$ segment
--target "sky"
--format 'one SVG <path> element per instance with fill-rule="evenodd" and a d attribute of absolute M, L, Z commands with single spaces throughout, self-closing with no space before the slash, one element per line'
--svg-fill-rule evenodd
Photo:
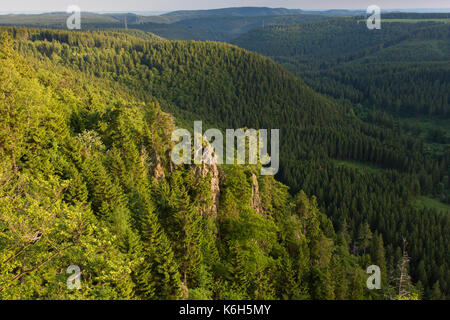
<path fill-rule="evenodd" d="M 0 0 L 0 12 L 44 12 L 65 11 L 69 5 L 78 5 L 82 11 L 149 11 L 168 11 L 192 9 L 207 9 L 246 6 L 258 6 L 309 9 L 364 9 L 371 5 L 377 5 L 382 9 L 438 8 L 450 9 L 450 0 L 271 0 L 170 0 L 60 0 Z"/>

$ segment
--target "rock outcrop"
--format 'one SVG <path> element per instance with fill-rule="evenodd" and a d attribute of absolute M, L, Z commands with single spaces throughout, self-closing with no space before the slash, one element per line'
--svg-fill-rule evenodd
<path fill-rule="evenodd" d="M 203 161 L 202 164 L 195 167 L 195 172 L 196 176 L 207 177 L 209 174 L 211 178 L 210 182 L 211 200 L 211 206 L 203 210 L 202 214 L 206 215 L 210 215 L 216 217 L 218 212 L 220 193 L 220 178 L 221 172 L 219 167 L 217 163 L 217 158 L 212 147 L 208 145 L 206 146 L 202 157 Z"/>
<path fill-rule="evenodd" d="M 257 177 L 253 172 L 252 175 L 252 188 L 251 205 L 250 203 L 251 208 L 255 210 L 258 214 L 262 214 L 263 212 L 260 195 L 259 190 L 259 186 L 258 182 Z"/>
<path fill-rule="evenodd" d="M 152 160 L 153 168 L 153 177 L 156 181 L 160 181 L 165 178 L 165 174 L 164 167 L 163 167 L 161 159 L 155 151 L 153 154 Z"/>

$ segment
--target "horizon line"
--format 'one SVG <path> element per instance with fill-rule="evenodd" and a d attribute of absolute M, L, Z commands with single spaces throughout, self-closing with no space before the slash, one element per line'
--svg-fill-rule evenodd
<path fill-rule="evenodd" d="M 310 9 L 294 8 L 277 7 L 257 6 L 235 6 L 233 7 L 222 7 L 207 9 L 187 9 L 165 10 L 144 10 L 146 9 L 138 10 L 86 10 L 81 12 L 90 13 L 106 14 L 111 13 L 143 13 L 162 14 L 180 11 L 209 11 L 225 9 L 252 8 L 286 9 L 289 10 L 301 10 L 307 12 L 314 11 L 321 12 L 328 11 L 348 11 L 352 12 L 359 11 L 366 11 L 366 8 L 355 9 L 343 8 Z M 422 8 L 392 8 L 382 9 L 381 12 L 394 11 L 403 11 L 410 10 L 409 13 L 426 13 L 424 12 L 416 12 L 412 10 L 429 11 L 441 11 L 450 12 L 450 8 L 444 8 L 438 7 L 435 8 L 425 7 Z M 20 10 L 14 11 L 9 10 L 7 11 L 0 11 L 0 14 L 38 14 L 67 13 L 64 11 L 59 11 L 36 10 L 24 11 Z M 426 12 L 429 13 L 434 13 L 432 12 Z"/>

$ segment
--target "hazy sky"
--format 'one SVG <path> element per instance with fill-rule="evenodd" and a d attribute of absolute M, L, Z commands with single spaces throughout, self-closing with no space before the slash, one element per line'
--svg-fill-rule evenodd
<path fill-rule="evenodd" d="M 257 6 L 278 7 L 308 9 L 337 9 L 341 8 L 350 9 L 359 9 L 366 8 L 370 5 L 374 4 L 384 9 L 417 8 L 450 8 L 450 0 L 344 0 L 235 0 L 14 0 L 10 1 L 6 0 L 0 0 L 0 12 L 19 12 L 42 11 L 48 12 L 53 11 L 65 11 L 68 5 L 79 5 L 82 11 L 168 11 L 184 9 L 205 9 L 229 7 L 242 6 Z"/>

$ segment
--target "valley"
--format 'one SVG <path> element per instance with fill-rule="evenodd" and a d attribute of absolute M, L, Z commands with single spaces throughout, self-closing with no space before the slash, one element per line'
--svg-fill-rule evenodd
<path fill-rule="evenodd" d="M 53 279 L 68 261 L 90 261 L 84 265 L 90 277 L 85 289 L 77 293 L 78 298 L 200 299 L 398 299 L 398 267 L 404 257 L 403 246 L 406 238 L 409 260 L 409 298 L 449 299 L 450 284 L 448 248 L 450 232 L 450 59 L 448 14 L 387 13 L 382 30 L 368 30 L 361 16 L 343 12 L 315 12 L 262 8 L 236 8 L 217 10 L 173 12 L 159 16 L 143 16 L 132 14 L 86 14 L 82 31 L 63 31 L 67 14 L 47 14 L 36 16 L 0 16 L 0 31 L 3 35 L 0 53 L 0 106 L 4 119 L 0 128 L 1 184 L 0 259 L 7 262 L 0 272 L 0 298 L 56 297 L 62 285 Z M 193 121 L 202 121 L 205 128 L 280 129 L 280 169 L 275 177 L 258 175 L 260 165 L 189 166 L 170 163 L 171 133 L 177 127 L 191 130 Z M 383 275 L 383 290 L 371 291 L 365 288 L 365 269 L 372 264 L 380 265 Z M 13 280 L 19 267 L 27 270 L 57 251 L 62 253 L 37 273 L 19 273 L 25 288 L 22 292 Z M 27 242 L 33 229 L 45 232 L 48 242 Z M 31 207 L 40 214 L 33 222 L 19 219 L 24 213 L 31 214 Z M 19 248 L 35 247 L 21 259 Z M 49 224 L 57 216 L 60 226 Z M 25 234 L 14 233 L 18 226 Z"/>

